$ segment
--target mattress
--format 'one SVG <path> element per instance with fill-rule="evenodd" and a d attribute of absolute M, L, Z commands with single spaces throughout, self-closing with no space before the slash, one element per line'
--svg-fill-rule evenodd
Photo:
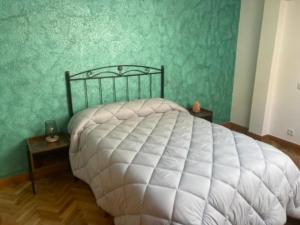
<path fill-rule="evenodd" d="M 300 219 L 300 174 L 298 169 L 290 158 L 279 150 L 267 144 L 255 140 L 245 135 L 230 130 L 224 127 L 190 115 L 186 110 L 173 102 L 163 99 L 151 99 L 102 105 L 86 109 L 76 114 L 69 123 L 69 131 L 71 135 L 70 158 L 71 167 L 74 175 L 89 184 L 94 194 L 98 205 L 113 216 L 116 225 L 191 225 L 218 225 L 222 224 L 242 225 L 251 224 L 278 225 L 285 224 L 287 215 Z"/>

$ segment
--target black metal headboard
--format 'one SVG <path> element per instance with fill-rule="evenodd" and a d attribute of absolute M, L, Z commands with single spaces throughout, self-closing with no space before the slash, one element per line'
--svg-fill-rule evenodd
<path fill-rule="evenodd" d="M 71 75 L 69 71 L 65 71 L 65 76 L 68 106 L 69 116 L 72 117 L 74 113 L 73 109 L 73 105 L 72 88 L 71 86 L 73 82 L 83 82 L 83 87 L 85 103 L 85 108 L 89 107 L 88 89 L 87 80 L 95 80 L 98 86 L 99 104 L 103 104 L 103 91 L 102 80 L 107 79 L 112 79 L 112 85 L 113 101 L 116 102 L 117 101 L 116 96 L 117 91 L 116 88 L 116 79 L 122 78 L 125 79 L 126 98 L 129 102 L 129 77 L 137 77 L 138 98 L 141 98 L 141 76 L 148 76 L 149 80 L 149 97 L 152 98 L 152 94 L 153 90 L 152 86 L 152 75 L 160 75 L 160 97 L 163 98 L 164 96 L 164 66 L 161 66 L 161 68 L 156 68 L 147 66 L 135 65 L 118 65 L 116 66 L 109 66 L 97 68 L 85 71 Z"/>

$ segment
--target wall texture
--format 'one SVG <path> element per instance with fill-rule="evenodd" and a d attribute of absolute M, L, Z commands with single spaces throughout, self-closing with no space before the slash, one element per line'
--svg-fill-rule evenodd
<path fill-rule="evenodd" d="M 62 130 L 65 126 L 67 121 L 67 111 L 63 71 L 68 70 L 76 72 L 97 66 L 112 64 L 143 64 L 157 66 L 166 65 L 166 97 L 186 106 L 192 104 L 195 99 L 200 99 L 203 106 L 214 110 L 215 122 L 229 121 L 232 91 L 233 75 L 240 4 L 240 0 L 194 0 L 184 1 L 166 0 L 162 1 L 154 0 L 134 0 L 130 1 L 112 0 L 103 1 L 89 0 L 84 1 L 76 0 L 56 0 L 52 1 L 36 0 L 24 0 L 20 1 L 0 1 L 0 77 L 0 178 L 22 173 L 27 169 L 25 138 L 43 133 L 44 120 L 53 119 L 58 121 Z"/>

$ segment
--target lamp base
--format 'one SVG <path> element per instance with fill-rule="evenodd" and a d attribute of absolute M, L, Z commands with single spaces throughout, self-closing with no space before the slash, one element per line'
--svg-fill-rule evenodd
<path fill-rule="evenodd" d="M 55 142 L 59 140 L 59 136 L 57 135 L 52 136 L 54 137 L 48 136 L 46 137 L 45 140 L 50 143 Z"/>

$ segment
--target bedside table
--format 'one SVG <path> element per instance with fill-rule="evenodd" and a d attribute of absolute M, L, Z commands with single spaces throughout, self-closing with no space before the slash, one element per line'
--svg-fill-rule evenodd
<path fill-rule="evenodd" d="M 187 110 L 191 113 L 190 114 L 196 117 L 202 118 L 207 120 L 211 122 L 212 122 L 213 118 L 213 112 L 205 109 L 203 108 L 201 108 L 200 112 L 193 112 L 191 108 L 190 108 Z"/>
<path fill-rule="evenodd" d="M 49 143 L 45 141 L 45 136 L 34 137 L 27 139 L 28 156 L 29 166 L 29 175 L 32 185 L 32 190 L 34 194 L 36 193 L 35 188 L 35 178 L 40 177 L 44 175 L 60 171 L 69 169 L 70 167 L 68 157 L 68 152 L 70 143 L 69 136 L 61 134 L 60 138 L 57 142 Z"/>

